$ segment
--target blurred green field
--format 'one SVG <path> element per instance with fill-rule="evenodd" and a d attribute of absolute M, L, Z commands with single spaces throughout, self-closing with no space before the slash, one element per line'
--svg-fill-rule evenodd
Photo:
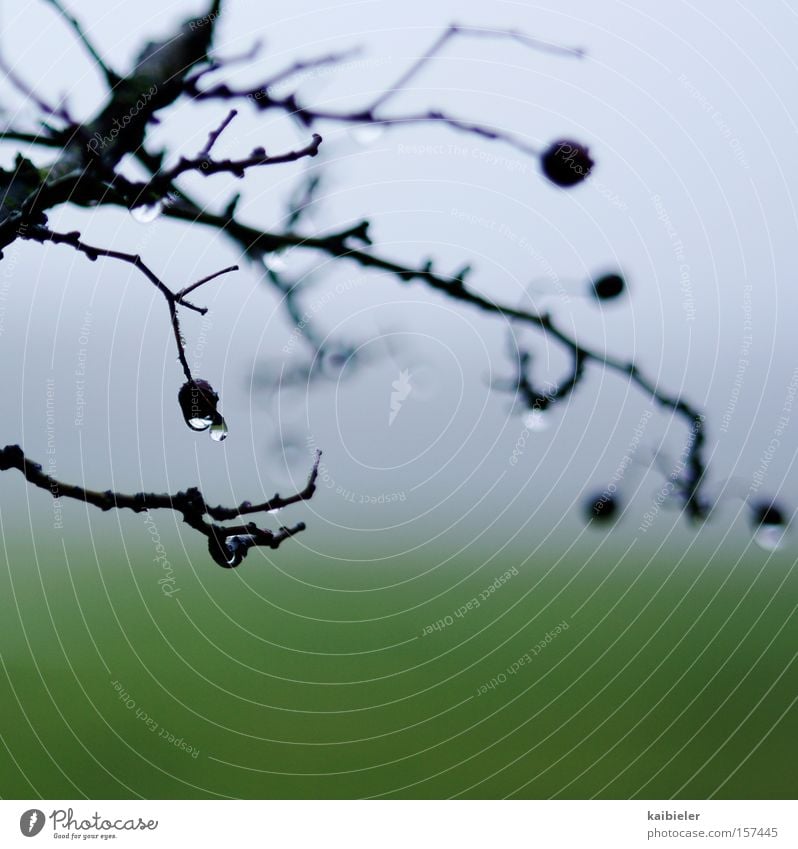
<path fill-rule="evenodd" d="M 436 568 L 443 552 L 404 556 L 385 563 L 331 563 L 286 545 L 269 563 L 250 559 L 236 572 L 221 571 L 194 550 L 194 565 L 178 547 L 168 549 L 177 593 L 164 596 L 152 548 L 65 540 L 63 548 L 14 540 L 6 526 L 6 548 L 0 568 L 0 729 L 4 751 L 0 764 L 0 793 L 7 798 L 373 797 L 662 798 L 792 798 L 798 793 L 796 575 L 790 553 L 753 553 L 741 562 L 730 546 L 713 557 L 696 549 L 681 562 L 672 550 L 592 553 L 588 540 L 560 561 L 559 555 L 506 551 L 494 562 L 477 550 Z M 513 567 L 518 572 L 462 617 L 453 614 Z M 568 624 L 513 675 L 506 671 L 562 621 Z M 422 636 L 428 625 L 449 615 L 453 624 Z"/>

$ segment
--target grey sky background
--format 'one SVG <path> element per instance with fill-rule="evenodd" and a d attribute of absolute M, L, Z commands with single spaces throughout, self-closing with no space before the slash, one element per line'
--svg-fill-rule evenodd
<path fill-rule="evenodd" d="M 474 263 L 473 285 L 498 301 L 547 307 L 583 342 L 635 360 L 667 388 L 682 393 L 707 412 L 713 482 L 731 494 L 780 494 L 791 507 L 798 499 L 792 468 L 798 447 L 798 410 L 786 409 L 796 388 L 796 175 L 793 167 L 796 15 L 786 3 L 506 3 L 248 3 L 231 0 L 220 22 L 218 52 L 233 55 L 263 37 L 267 47 L 256 64 L 230 75 L 252 84 L 295 59 L 362 44 L 363 52 L 338 71 L 311 75 L 299 86 L 308 101 L 342 108 L 365 103 L 419 56 L 448 22 L 517 28 L 545 40 L 588 49 L 583 61 L 537 52 L 506 42 L 462 38 L 386 109 L 386 114 L 432 107 L 501 127 L 539 145 L 571 135 L 589 145 L 598 163 L 589 182 L 570 192 L 556 190 L 515 149 L 437 127 L 396 128 L 369 138 L 347 126 L 322 126 L 325 184 L 307 232 L 370 217 L 377 250 L 413 263 L 431 255 L 444 270 Z M 318 281 L 306 298 L 318 327 L 368 352 L 368 365 L 269 397 L 257 376 L 303 361 L 308 350 L 293 338 L 278 300 L 252 266 L 206 287 L 198 300 L 211 308 L 207 321 L 188 313 L 183 323 L 191 365 L 219 391 L 232 435 L 221 447 L 184 427 L 175 398 L 182 379 L 161 298 L 138 273 L 111 261 L 90 262 L 65 248 L 13 245 L 0 264 L 3 443 L 21 442 L 31 457 L 56 462 L 58 476 L 101 488 L 173 490 L 199 482 L 213 503 L 257 497 L 302 484 L 313 445 L 325 449 L 322 488 L 307 510 L 311 530 L 299 544 L 334 556 L 375 557 L 456 532 L 463 545 L 513 537 L 519 544 L 586 533 L 573 501 L 604 486 L 618 469 L 642 420 L 645 432 L 622 484 L 631 505 L 616 534 L 632 537 L 662 483 L 661 473 L 645 471 L 657 445 L 675 460 L 686 434 L 622 378 L 594 367 L 573 400 L 547 418 L 547 430 L 528 434 L 508 395 L 490 390 L 489 379 L 511 375 L 506 325 L 432 293 L 304 253 L 288 260 L 295 269 L 319 265 Z M 176 288 L 239 259 L 234 248 L 215 232 L 164 221 L 142 224 L 120 209 L 89 214 L 64 208 L 51 217 L 56 229 L 81 228 L 87 241 L 138 252 Z M 45 3 L 2 4 L 2 51 L 44 96 L 66 95 L 76 115 L 88 115 L 104 98 L 98 76 L 62 23 Z M 162 36 L 205 3 L 89 2 L 70 5 L 113 66 L 125 70 L 145 40 Z M 252 172 L 242 184 L 224 177 L 184 182 L 214 209 L 242 189 L 241 218 L 277 228 L 285 199 L 305 166 L 298 164 Z M 216 151 L 239 156 L 258 144 L 276 152 L 306 139 L 290 121 L 242 110 Z M 151 139 L 194 154 L 224 113 L 223 107 L 186 104 L 166 113 Z M 44 533 L 53 511 L 47 497 L 4 475 L 2 512 L 42 518 Z M 618 267 L 629 279 L 629 297 L 601 308 L 578 297 L 591 275 Z M 560 376 L 566 360 L 538 334 L 522 333 L 535 352 L 539 380 Z M 707 536 L 750 538 L 737 500 L 729 497 Z M 693 536 L 668 513 L 647 533 L 679 543 Z M 89 521 L 96 534 L 121 520 L 67 506 L 73 528 Z M 389 426 L 391 386 L 407 368 L 412 391 Z M 5 120 L 31 122 L 30 109 L 4 87 Z M 11 164 L 13 148 L 2 145 L 2 165 Z M 86 411 L 75 423 L 82 390 Z M 47 386 L 53 393 L 48 433 Z"/>

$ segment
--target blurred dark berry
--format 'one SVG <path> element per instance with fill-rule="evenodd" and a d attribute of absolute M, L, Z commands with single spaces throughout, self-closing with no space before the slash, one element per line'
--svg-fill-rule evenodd
<path fill-rule="evenodd" d="M 586 502 L 585 507 L 586 518 L 590 521 L 607 522 L 614 520 L 620 512 L 621 506 L 617 498 L 604 492 L 590 497 Z"/>
<path fill-rule="evenodd" d="M 592 286 L 593 295 L 599 300 L 608 300 L 613 299 L 619 296 L 624 292 L 626 284 L 623 277 L 615 273 L 611 273 L 602 276 L 593 281 Z"/>
<path fill-rule="evenodd" d="M 595 163 L 591 157 L 588 148 L 577 142 L 565 139 L 554 141 L 541 157 L 541 164 L 544 175 L 554 184 L 563 188 L 573 187 L 588 177 Z"/>
<path fill-rule="evenodd" d="M 786 518 L 781 508 L 774 502 L 761 501 L 751 505 L 752 515 L 752 521 L 755 527 L 766 526 L 782 526 L 786 525 Z"/>

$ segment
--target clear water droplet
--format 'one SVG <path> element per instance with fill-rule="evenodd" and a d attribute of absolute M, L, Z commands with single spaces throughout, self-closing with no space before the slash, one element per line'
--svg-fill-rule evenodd
<path fill-rule="evenodd" d="M 212 419 L 209 417 L 195 417 L 187 420 L 189 427 L 197 431 L 203 431 L 208 429 L 212 424 Z"/>
<path fill-rule="evenodd" d="M 755 531 L 754 538 L 755 543 L 761 548 L 767 551 L 774 551 L 780 549 L 783 545 L 785 541 L 785 529 L 782 525 L 768 524 L 763 524 Z"/>
<path fill-rule="evenodd" d="M 272 252 L 264 254 L 262 261 L 266 269 L 270 271 L 277 272 L 283 271 L 287 268 L 287 264 L 280 252 Z"/>
<path fill-rule="evenodd" d="M 532 432 L 542 432 L 548 429 L 550 423 L 546 413 L 540 410 L 532 410 L 524 417 L 524 427 Z"/>
<path fill-rule="evenodd" d="M 163 204 L 159 201 L 151 205 L 138 206 L 131 210 L 131 216 L 139 223 L 145 224 L 150 223 L 157 219 L 163 210 Z"/>
<path fill-rule="evenodd" d="M 247 554 L 249 549 L 255 545 L 255 537 L 250 534 L 242 534 L 240 535 L 231 535 L 225 539 L 225 545 L 230 555 L 228 562 L 231 565 L 239 565 Z"/>
<path fill-rule="evenodd" d="M 366 124 L 353 128 L 350 132 L 352 139 L 357 143 L 363 146 L 367 146 L 373 144 L 382 136 L 384 129 L 382 126 L 374 124 Z"/>
<path fill-rule="evenodd" d="M 210 436 L 215 441 L 220 442 L 226 439 L 228 435 L 228 428 L 224 419 L 222 417 L 220 420 L 210 425 Z"/>

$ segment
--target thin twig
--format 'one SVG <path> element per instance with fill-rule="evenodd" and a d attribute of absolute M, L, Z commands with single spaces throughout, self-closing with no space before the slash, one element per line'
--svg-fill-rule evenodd
<path fill-rule="evenodd" d="M 310 499 L 315 492 L 321 453 L 317 450 L 307 484 L 303 490 L 291 496 L 283 497 L 278 495 L 257 507 L 245 501 L 237 508 L 209 507 L 199 489 L 193 488 L 173 494 L 140 492 L 130 495 L 109 490 L 99 491 L 60 481 L 44 472 L 41 465 L 28 459 L 19 445 L 9 445 L 0 450 L 0 471 L 18 469 L 31 485 L 49 492 L 55 498 L 67 498 L 79 501 L 106 511 L 113 509 L 128 509 L 138 513 L 156 509 L 167 509 L 180 513 L 185 524 L 208 538 L 210 550 L 219 564 L 228 567 L 239 565 L 249 547 L 263 546 L 275 549 L 284 541 L 305 529 L 304 522 L 290 527 L 283 526 L 277 532 L 261 528 L 252 523 L 233 526 L 222 526 L 204 521 L 206 516 L 215 521 L 222 521 L 257 512 L 270 512 Z M 230 550 L 227 546 L 227 539 L 245 534 L 248 540 L 242 547 Z"/>
<path fill-rule="evenodd" d="M 26 231 L 22 238 L 43 243 L 47 242 L 71 246 L 92 261 L 100 257 L 111 258 L 133 265 L 152 283 L 165 298 L 168 307 L 180 364 L 188 381 L 194 381 L 187 359 L 177 312 L 178 303 L 204 315 L 208 310 L 196 306 L 180 298 L 146 265 L 138 254 L 132 254 L 93 246 L 81 241 L 79 232 L 58 233 L 41 226 L 37 226 Z"/>
<path fill-rule="evenodd" d="M 511 40 L 535 50 L 580 58 L 586 53 L 583 49 L 564 46 L 531 37 L 514 29 L 496 29 L 452 24 L 441 33 L 426 52 L 364 108 L 346 112 L 337 112 L 314 108 L 300 103 L 296 93 L 277 98 L 272 90 L 277 82 L 309 67 L 341 60 L 342 53 L 305 62 L 299 62 L 257 87 L 237 90 L 224 83 L 202 90 L 197 86 L 198 76 L 186 79 L 186 93 L 198 100 L 213 99 L 227 100 L 250 99 L 259 110 L 281 109 L 309 128 L 319 121 L 377 124 L 383 126 L 395 126 L 428 123 L 439 123 L 454 129 L 488 139 L 502 141 L 526 155 L 539 156 L 542 151 L 511 134 L 490 126 L 451 116 L 440 110 L 389 116 L 378 114 L 379 108 L 398 93 L 430 63 L 435 59 L 449 42 L 459 36 Z"/>
<path fill-rule="evenodd" d="M 517 30 L 507 30 L 451 24 L 433 43 L 427 51 L 403 73 L 399 77 L 394 83 L 383 91 L 371 104 L 368 111 L 372 113 L 389 99 L 404 89 L 410 81 L 420 73 L 433 59 L 437 57 L 446 45 L 458 36 L 465 36 L 513 40 L 525 46 L 541 51 L 549 52 L 559 55 L 568 55 L 582 58 L 585 52 L 582 48 L 566 47 L 531 37 Z"/>
<path fill-rule="evenodd" d="M 6 78 L 17 91 L 22 96 L 33 103 L 44 114 L 69 123 L 70 119 L 66 110 L 63 106 L 55 107 L 51 105 L 37 94 L 33 88 L 26 83 L 4 59 L 0 55 L 0 70 Z"/>
<path fill-rule="evenodd" d="M 211 281 L 225 274 L 239 270 L 239 265 L 233 265 L 216 272 L 201 279 L 176 293 L 174 297 L 176 301 L 183 303 L 183 298 L 206 283 Z"/>
<path fill-rule="evenodd" d="M 207 156 L 201 155 L 193 159 L 182 158 L 175 166 L 165 171 L 155 174 L 149 182 L 138 187 L 142 198 L 167 193 L 174 180 L 185 173 L 194 172 L 206 176 L 223 173 L 229 173 L 239 178 L 243 177 L 247 169 L 255 167 L 293 162 L 303 158 L 316 156 L 323 138 L 314 132 L 311 142 L 302 148 L 273 156 L 269 156 L 262 148 L 254 150 L 250 156 L 239 160 L 214 160 Z"/>
<path fill-rule="evenodd" d="M 206 143 L 200 152 L 199 159 L 205 159 L 209 157 L 213 147 L 221 135 L 227 127 L 238 114 L 237 109 L 232 109 L 227 115 L 216 129 L 210 132 Z"/>
<path fill-rule="evenodd" d="M 71 28 L 80 42 L 103 74 L 108 85 L 112 89 L 120 82 L 121 77 L 110 69 L 93 45 L 78 21 L 58 0 L 43 0 L 53 7 L 57 12 Z"/>

